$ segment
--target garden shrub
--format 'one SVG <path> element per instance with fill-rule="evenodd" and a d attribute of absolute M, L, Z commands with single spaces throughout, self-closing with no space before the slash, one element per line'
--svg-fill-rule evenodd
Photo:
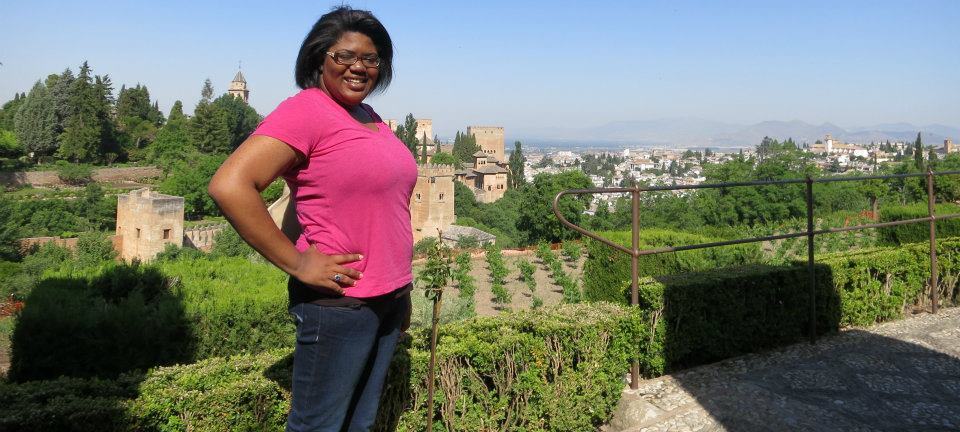
<path fill-rule="evenodd" d="M 929 242 L 929 222 L 919 222 L 877 229 L 880 244 L 889 246 L 920 242 Z M 920 218 L 929 216 L 928 204 L 914 204 L 910 205 L 882 208 L 880 212 L 880 222 L 888 222 Z M 936 220 L 936 230 L 938 238 L 955 237 L 960 235 L 960 218 Z M 955 204 L 944 203 L 935 205 L 935 213 L 940 215 L 960 213 L 960 206 Z"/>
<path fill-rule="evenodd" d="M 438 241 L 439 241 L 437 237 L 425 237 L 420 240 L 414 245 L 414 253 L 417 257 L 421 257 L 426 255 L 430 250 L 434 248 Z"/>
<path fill-rule="evenodd" d="M 78 238 L 75 253 L 78 264 L 82 266 L 94 266 L 99 264 L 104 261 L 113 260 L 117 255 L 116 251 L 110 239 L 105 232 L 87 232 L 79 235 Z"/>
<path fill-rule="evenodd" d="M 198 259 L 160 262 L 150 265 L 131 265 L 111 263 L 96 268 L 67 266 L 47 272 L 28 297 L 13 333 L 10 378 L 18 381 L 52 378 L 60 375 L 113 377 L 122 372 L 154 366 L 247 352 L 256 352 L 293 345 L 293 325 L 287 313 L 286 276 L 271 265 L 253 263 L 243 258 Z M 57 340 L 59 343 L 36 343 L 37 340 Z"/>
<path fill-rule="evenodd" d="M 565 258 L 570 261 L 574 262 L 580 259 L 582 252 L 581 245 L 577 242 L 569 240 L 563 242 L 561 248 L 562 253 Z"/>
<path fill-rule="evenodd" d="M 758 263 L 762 262 L 762 255 L 759 244 L 754 243 L 669 253 L 641 256 L 638 261 L 638 276 L 656 276 L 704 270 L 714 268 Z M 584 298 L 588 301 L 621 301 L 624 283 L 628 288 L 631 280 L 630 272 L 631 262 L 629 255 L 614 249 L 601 242 L 591 239 L 587 244 L 588 258 L 584 266 Z M 707 237 L 675 231 L 657 229 L 640 231 L 640 249 L 647 249 L 666 246 L 677 246 L 720 241 L 720 239 Z M 601 236 L 626 247 L 632 247 L 631 232 L 602 232 Z"/>
<path fill-rule="evenodd" d="M 109 280 L 125 283 L 131 280 L 155 280 L 163 278 L 155 267 L 120 266 L 108 265 L 103 272 L 93 271 L 83 276 L 74 278 L 59 276 L 44 277 L 30 293 L 16 322 L 11 341 L 11 364 L 8 376 L 11 380 L 22 381 L 53 378 L 62 375 L 115 377 L 119 372 L 193 360 L 189 332 L 179 300 L 170 295 L 148 300 L 144 290 L 121 285 L 102 284 Z"/>
<path fill-rule="evenodd" d="M 214 235 L 214 244 L 211 250 L 211 256 L 215 258 L 220 257 L 247 257 L 257 253 L 242 238 L 236 230 L 232 226 L 228 225 Z"/>
<path fill-rule="evenodd" d="M 69 185 L 83 185 L 92 181 L 92 177 L 93 171 L 91 166 L 86 164 L 72 163 L 64 161 L 59 161 L 56 165 L 56 169 L 58 177 L 61 181 Z"/>
<path fill-rule="evenodd" d="M 496 430 L 557 431 L 594 430 L 609 419 L 624 386 L 623 377 L 639 342 L 649 336 L 637 312 L 611 304 L 568 305 L 534 312 L 521 312 L 442 325 L 437 356 L 436 398 L 433 416 L 434 430 L 492 431 Z M 282 430 L 289 405 L 291 349 L 212 359 L 189 365 L 161 367 L 150 370 L 143 376 L 123 375 L 116 381 L 68 378 L 20 384 L 0 384 L 0 430 L 60 431 L 105 430 L 169 431 L 174 430 L 239 431 Z M 375 430 L 418 431 L 425 430 L 429 330 L 421 328 L 402 341 L 390 369 Z"/>

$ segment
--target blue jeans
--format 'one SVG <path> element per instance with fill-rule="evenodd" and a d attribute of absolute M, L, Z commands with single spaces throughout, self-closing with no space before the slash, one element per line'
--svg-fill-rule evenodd
<path fill-rule="evenodd" d="M 399 299 L 382 301 L 354 307 L 334 307 L 303 303 L 291 307 L 290 312 L 297 320 L 297 342 L 294 354 L 291 409 L 285 430 L 289 432 L 312 431 L 369 431 L 375 421 L 386 374 L 398 341 L 401 325 L 410 308 L 409 295 Z"/>

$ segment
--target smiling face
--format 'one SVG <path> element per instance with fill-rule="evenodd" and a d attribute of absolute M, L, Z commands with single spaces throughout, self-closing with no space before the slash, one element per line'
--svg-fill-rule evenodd
<path fill-rule="evenodd" d="M 338 65 L 331 56 L 324 54 L 325 59 L 323 63 L 320 84 L 320 89 L 329 95 L 333 99 L 342 105 L 352 107 L 359 105 L 375 86 L 379 73 L 379 69 L 374 67 L 365 67 L 362 61 L 358 61 L 351 65 Z M 345 32 L 335 44 L 326 51 L 333 53 L 340 51 L 351 51 L 359 56 L 378 55 L 377 49 L 371 38 L 361 33 L 355 32 Z"/>

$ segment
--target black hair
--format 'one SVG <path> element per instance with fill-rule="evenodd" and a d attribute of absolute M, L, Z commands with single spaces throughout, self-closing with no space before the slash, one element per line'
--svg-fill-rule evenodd
<path fill-rule="evenodd" d="M 383 92 L 389 85 L 392 79 L 393 44 L 387 31 L 380 21 L 369 11 L 352 9 L 348 6 L 339 6 L 319 18 L 305 38 L 298 55 L 295 67 L 295 83 L 302 89 L 320 87 L 320 68 L 327 57 L 326 53 L 341 37 L 346 32 L 357 32 L 365 35 L 373 41 L 381 61 L 377 80 L 371 93 Z"/>

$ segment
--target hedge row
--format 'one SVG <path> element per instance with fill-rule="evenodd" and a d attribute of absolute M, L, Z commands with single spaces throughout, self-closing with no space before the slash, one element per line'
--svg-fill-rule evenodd
<path fill-rule="evenodd" d="M 612 304 L 586 305 L 567 305 L 545 311 L 504 314 L 495 318 L 482 318 L 441 326 L 437 361 L 436 400 L 433 421 L 435 430 L 500 430 L 553 431 L 594 430 L 609 419 L 623 387 L 632 352 L 638 352 L 638 342 L 650 336 L 638 313 Z M 183 430 L 226 431 L 282 430 L 288 408 L 291 360 L 289 349 L 223 358 L 212 358 L 190 365 L 153 368 L 144 375 L 126 374 L 115 380 L 66 378 L 17 384 L 0 384 L 0 430 L 63 431 L 98 430 L 178 431 Z M 428 331 L 419 329 L 401 345 L 391 367 L 376 430 L 419 431 L 425 429 L 428 350 Z"/>
<path fill-rule="evenodd" d="M 123 372 L 160 365 L 192 362 L 198 359 L 293 346 L 293 323 L 286 312 L 286 292 L 283 274 L 269 265 L 255 264 L 243 258 L 222 258 L 214 260 L 201 258 L 148 265 L 130 265 L 110 263 L 96 268 L 77 268 L 66 265 L 57 270 L 47 272 L 30 294 L 13 330 L 10 380 L 21 381 L 53 378 L 63 375 L 78 377 L 114 377 Z"/>
<path fill-rule="evenodd" d="M 762 261 L 762 253 L 759 244 L 745 244 L 732 246 L 685 251 L 677 253 L 650 255 L 639 257 L 638 272 L 640 276 L 657 276 L 698 271 L 714 268 L 758 263 Z M 631 258 L 626 254 L 616 250 L 599 241 L 591 240 L 587 242 L 588 258 L 584 265 L 583 281 L 584 287 L 584 296 L 587 301 L 609 301 L 620 302 L 622 298 L 622 288 L 624 284 L 630 285 Z M 667 246 L 679 246 L 720 241 L 722 239 L 668 230 L 655 229 L 640 231 L 640 250 Z M 632 244 L 631 232 L 602 232 L 600 236 L 629 248 Z"/>
<path fill-rule="evenodd" d="M 914 223 L 888 227 L 878 229 L 878 239 L 882 245 L 897 245 L 920 242 L 929 242 L 929 223 Z M 881 209 L 880 214 L 881 222 L 897 221 L 920 218 L 929 216 L 929 209 L 927 204 L 915 204 L 909 205 L 885 208 Z M 940 220 L 936 222 L 937 237 L 953 237 L 960 236 L 960 218 Z M 935 213 L 941 215 L 960 213 L 960 206 L 953 204 L 944 203 L 935 205 Z"/>
<path fill-rule="evenodd" d="M 655 334 L 645 352 L 653 360 L 645 373 L 651 375 L 717 360 L 801 340 L 809 334 L 810 316 L 810 287 L 806 263 L 783 266 L 753 265 L 712 269 L 707 271 L 644 278 L 639 286 L 640 306 Z M 923 243 L 823 255 L 816 259 L 816 309 L 818 334 L 830 332 L 844 326 L 863 326 L 902 317 L 907 310 L 925 304 L 930 273 L 929 247 Z M 594 288 L 584 293 L 588 298 L 619 302 L 626 305 L 629 301 L 629 267 L 605 276 L 599 270 L 603 264 L 612 269 L 610 254 L 596 254 L 591 250 L 585 280 L 595 279 L 604 280 L 613 285 Z M 960 238 L 938 240 L 938 260 L 944 304 L 957 303 L 960 292 L 957 283 L 960 272 Z"/>
<path fill-rule="evenodd" d="M 645 349 L 649 357 L 659 361 L 650 363 L 651 369 L 643 372 L 647 375 L 653 375 L 796 342 L 809 335 L 810 315 L 810 294 L 807 266 L 780 267 L 760 265 L 749 265 L 704 272 L 645 278 L 639 286 L 641 308 L 656 333 Z M 837 330 L 840 313 L 838 296 L 831 289 L 828 266 L 818 265 L 816 291 L 817 332 L 821 334 Z"/>

